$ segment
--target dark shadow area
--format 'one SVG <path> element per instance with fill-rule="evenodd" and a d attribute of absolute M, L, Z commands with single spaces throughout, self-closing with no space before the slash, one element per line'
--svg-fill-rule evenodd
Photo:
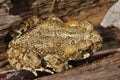
<path fill-rule="evenodd" d="M 10 14 L 16 15 L 23 12 L 23 11 L 27 12 L 25 11 L 29 11 L 33 1 L 35 0 L 11 0 L 13 5 L 14 6 L 10 9 L 9 13 L 10 11 Z"/>
<path fill-rule="evenodd" d="M 104 29 L 101 25 L 97 25 L 96 27 L 95 25 L 95 30 L 98 31 L 103 38 L 103 43 L 108 43 L 112 41 L 115 41 L 116 39 L 116 35 L 115 31 L 119 30 L 113 27 L 105 28 Z"/>

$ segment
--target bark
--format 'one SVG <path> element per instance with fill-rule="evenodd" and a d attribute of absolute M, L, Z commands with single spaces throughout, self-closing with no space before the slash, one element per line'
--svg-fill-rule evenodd
<path fill-rule="evenodd" d="M 120 78 L 120 57 L 119 59 L 120 53 L 120 31 L 115 28 L 110 28 L 106 29 L 102 28 L 99 24 L 103 18 L 108 9 L 118 0 L 56 0 L 56 2 L 49 0 L 35 0 L 37 1 L 31 0 L 12 0 L 13 7 L 10 9 L 9 14 L 10 15 L 18 15 L 22 17 L 22 19 L 25 19 L 33 15 L 37 15 L 41 18 L 44 19 L 48 18 L 52 14 L 54 14 L 59 17 L 64 21 L 68 21 L 72 19 L 85 20 L 83 19 L 90 21 L 94 25 L 96 30 L 102 35 L 104 41 L 103 43 L 103 47 L 91 57 L 90 58 L 86 60 L 76 61 L 71 62 L 71 63 L 74 67 L 74 68 L 63 72 L 52 75 L 45 73 L 38 72 L 38 77 L 33 76 L 33 74 L 27 71 L 17 71 L 10 69 L 12 67 L 8 66 L 4 66 L 3 63 L 4 69 L 0 64 L 0 80 L 34 80 L 32 79 L 37 80 L 119 80 Z M 2 39 L 0 39 L 0 50 L 2 50 L 2 48 L 1 44 L 4 45 L 4 39 L 2 34 Z M 2 33 L 2 31 L 6 30 L 6 27 L 5 29 L 1 29 L 0 36 Z M 3 52 L 3 56 L 1 53 L 0 56 L 6 57 Z M 0 58 L 0 62 L 4 60 Z M 7 18 L 3 20 L 3 21 L 7 19 L 8 20 Z M 3 34 L 6 35 L 6 33 Z M 2 23 L 1 21 L 0 24 Z M 9 68 L 10 70 L 7 69 Z"/>
<path fill-rule="evenodd" d="M 86 19 L 90 21 L 94 24 L 98 24 L 101 20 L 105 14 L 109 7 L 112 7 L 110 6 L 118 0 L 88 0 L 90 1 L 86 0 L 69 0 L 71 1 L 67 0 L 56 0 L 53 7 L 52 5 L 54 1 L 54 0 L 50 1 L 52 0 L 40 0 L 42 1 L 37 0 L 33 1 L 35 0 L 22 0 L 18 1 L 16 0 L 16 3 L 15 0 L 12 1 L 14 1 L 13 4 L 14 4 L 12 9 L 10 10 L 10 14 L 18 14 L 24 18 L 26 18 L 33 15 L 39 15 L 41 19 L 42 17 L 43 19 L 47 18 L 53 14 L 54 14 L 62 19 L 62 20 L 67 21 L 73 19 L 83 20 Z"/>

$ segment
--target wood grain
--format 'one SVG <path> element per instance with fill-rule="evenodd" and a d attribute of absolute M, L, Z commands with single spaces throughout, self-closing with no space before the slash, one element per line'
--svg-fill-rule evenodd
<path fill-rule="evenodd" d="M 96 30 L 102 35 L 104 41 L 103 43 L 103 47 L 90 58 L 86 60 L 78 61 L 73 61 L 72 63 L 74 66 L 74 68 L 63 72 L 54 74 L 55 75 L 51 75 L 44 73 L 39 72 L 38 71 L 39 75 L 38 77 L 33 76 L 33 74 L 27 71 L 16 71 L 12 70 L 5 71 L 5 67 L 0 73 L 0 80 L 34 80 L 32 79 L 37 80 L 119 80 L 120 78 L 120 57 L 119 59 L 120 53 L 120 36 L 118 39 L 119 33 L 120 31 L 116 29 L 112 28 L 105 29 L 100 26 L 99 24 L 103 18 L 108 9 L 118 0 L 69 0 L 57 0 L 52 8 L 53 8 L 52 12 L 50 12 L 50 11 L 53 1 L 49 0 L 42 0 L 38 3 L 36 5 L 32 5 L 36 3 L 35 2 L 34 0 L 12 0 L 13 6 L 10 10 L 10 13 L 8 14 L 14 15 L 18 15 L 22 17 L 22 19 L 25 19 L 29 17 L 34 15 L 38 15 L 40 18 L 44 19 L 48 18 L 52 14 L 54 14 L 59 17 L 64 21 L 66 22 L 72 19 L 85 20 L 87 20 L 94 24 Z M 0 40 L 1 42 L 4 40 Z"/>

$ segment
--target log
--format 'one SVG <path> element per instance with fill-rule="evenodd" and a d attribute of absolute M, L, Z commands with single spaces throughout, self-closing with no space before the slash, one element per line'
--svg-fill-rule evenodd
<path fill-rule="evenodd" d="M 91 22 L 96 25 L 100 22 L 107 11 L 112 5 L 112 4 L 116 2 L 117 0 L 89 0 L 90 1 L 86 0 L 69 0 L 71 1 L 67 0 L 56 0 L 55 4 L 54 5 L 53 7 L 52 5 L 54 1 L 54 0 L 50 1 L 52 0 L 40 0 L 42 1 L 36 0 L 23 0 L 17 1 L 19 0 L 13 0 L 13 8 L 11 8 L 10 13 L 10 14 L 17 15 L 18 15 L 18 14 L 24 18 L 30 17 L 31 16 L 36 15 L 40 16 L 40 18 L 44 19 L 48 18 L 52 14 L 54 14 L 59 17 L 64 21 L 67 21 L 73 19 L 83 20 L 86 19 L 90 21 Z M 51 9 L 52 7 L 52 11 Z M 51 11 L 53 12 L 50 12 Z"/>
<path fill-rule="evenodd" d="M 11 7 L 12 5 L 10 1 L 11 0 L 0 0 L 0 55 L 1 53 L 1 52 L 5 51 L 7 48 L 7 46 L 9 41 L 10 40 L 6 40 L 6 37 L 8 39 L 8 36 L 7 36 L 10 30 L 10 27 L 16 25 L 18 25 L 22 19 L 21 18 L 20 16 L 12 15 L 8 13 L 8 11 Z"/>
<path fill-rule="evenodd" d="M 52 75 L 44 73 L 38 72 L 39 73 L 38 77 L 35 77 L 31 72 L 25 71 L 21 71 L 9 70 L 1 68 L 0 77 L 1 80 L 9 80 L 7 79 L 14 80 L 119 80 L 120 78 L 120 57 L 119 59 L 120 53 L 120 38 L 117 38 L 117 35 L 118 37 L 120 31 L 114 28 L 105 29 L 100 26 L 99 24 L 103 18 L 108 9 L 118 0 L 69 0 L 56 0 L 56 2 L 49 0 L 42 0 L 38 3 L 35 2 L 40 0 L 33 1 L 35 0 L 12 0 L 13 6 L 10 10 L 10 14 L 13 15 L 18 15 L 25 19 L 29 17 L 34 15 L 38 15 L 40 18 L 44 19 L 48 18 L 52 14 L 54 14 L 59 17 L 64 21 L 66 22 L 72 19 L 85 20 L 87 20 L 91 22 L 95 27 L 95 28 L 103 37 L 104 42 L 103 43 L 103 47 L 91 57 L 86 60 L 75 61 L 71 62 L 74 66 L 74 68 L 63 72 Z"/>

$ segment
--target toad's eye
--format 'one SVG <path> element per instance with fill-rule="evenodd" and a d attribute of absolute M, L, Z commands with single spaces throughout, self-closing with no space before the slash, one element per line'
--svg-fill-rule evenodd
<path fill-rule="evenodd" d="M 86 21 L 81 21 L 79 25 L 82 29 L 83 30 L 91 32 L 95 29 L 94 28 L 93 26 L 90 22 Z"/>

